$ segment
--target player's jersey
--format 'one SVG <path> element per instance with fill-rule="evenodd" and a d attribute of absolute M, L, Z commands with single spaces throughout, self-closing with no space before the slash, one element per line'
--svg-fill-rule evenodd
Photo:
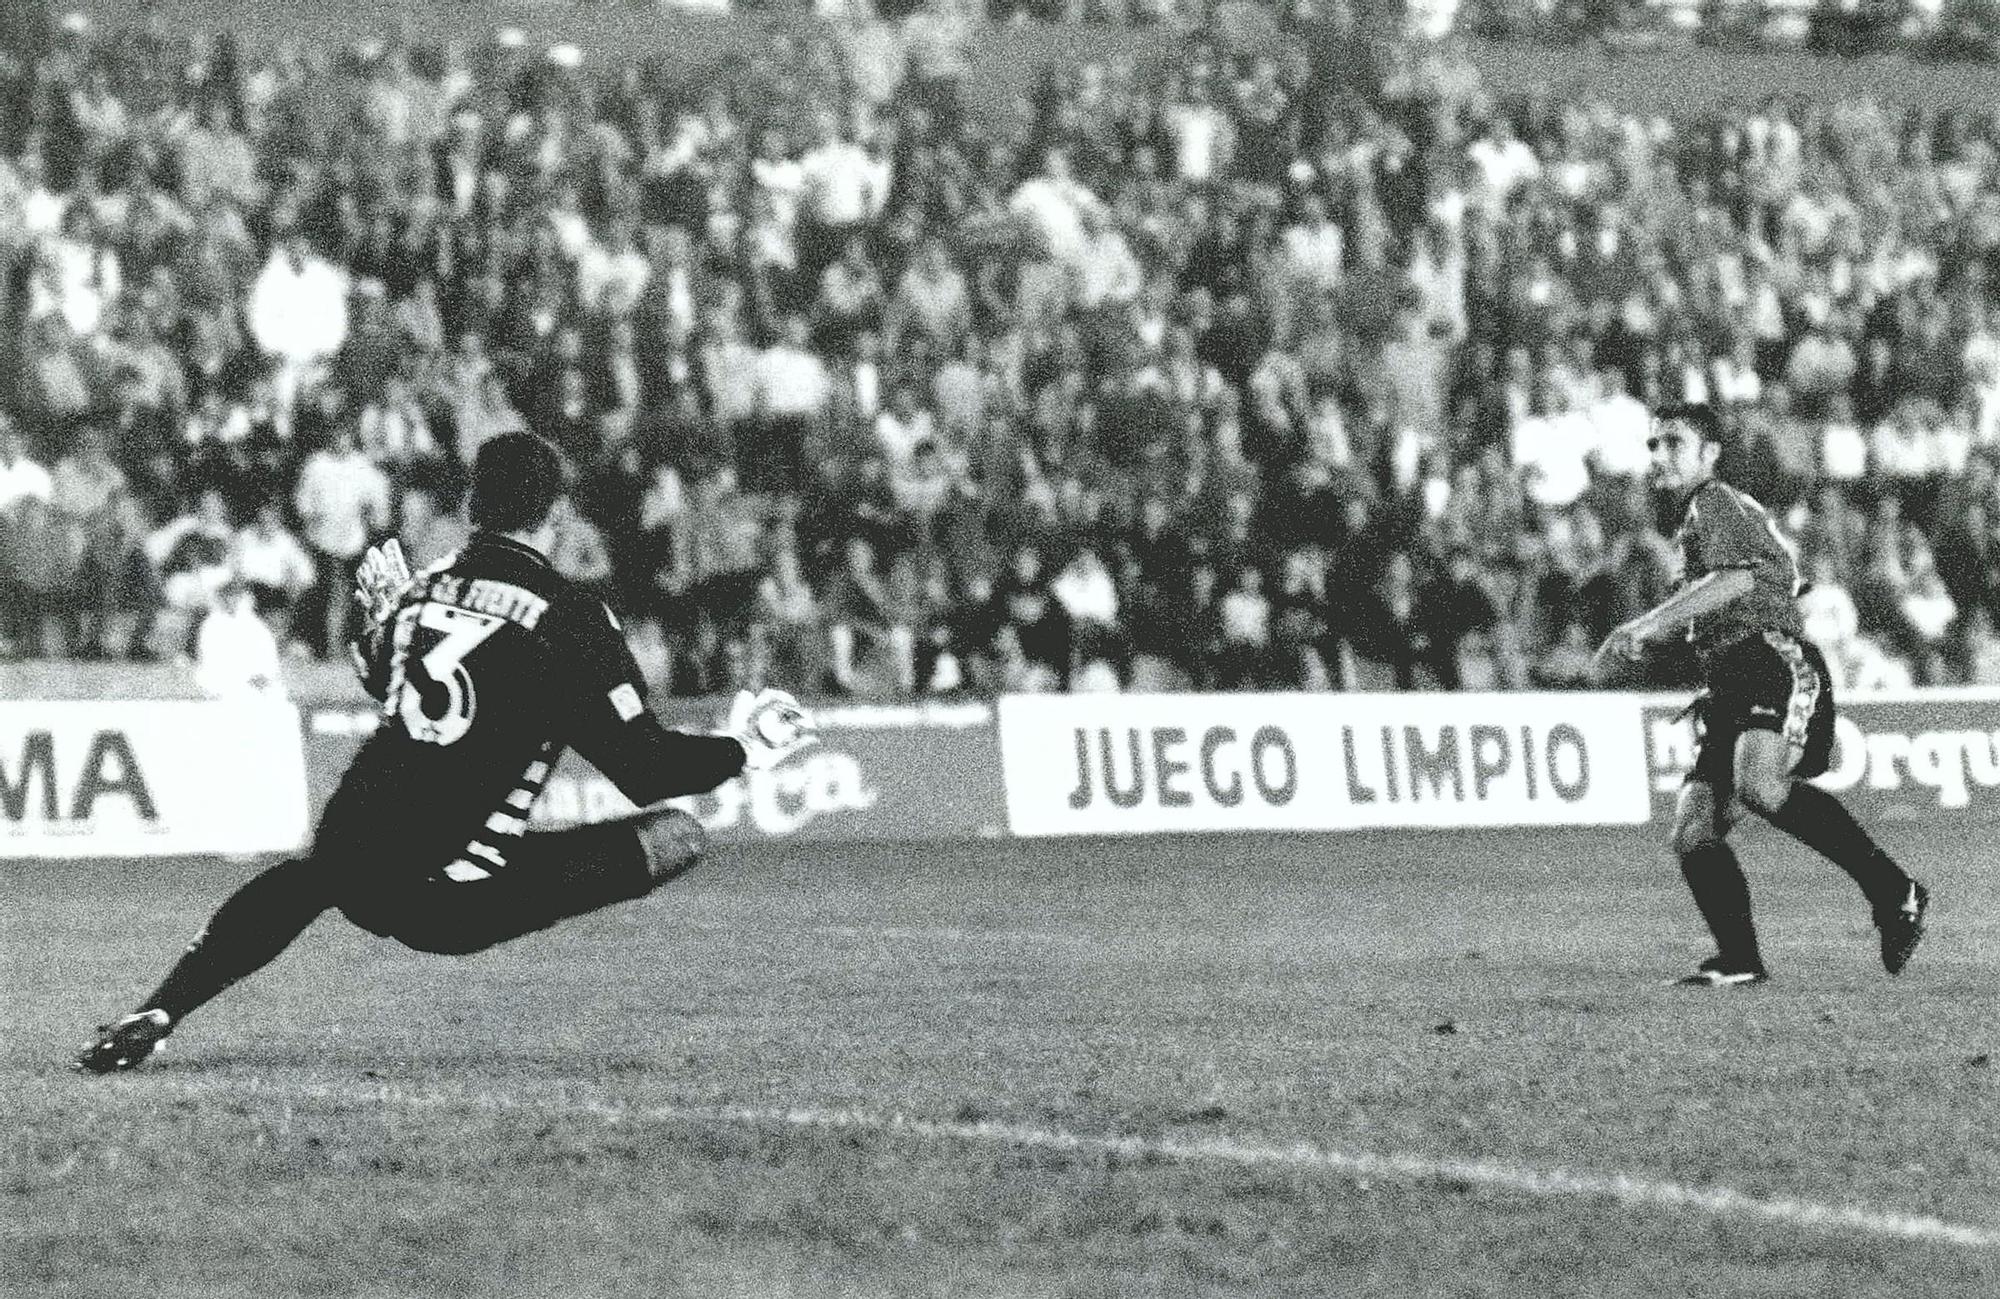
<path fill-rule="evenodd" d="M 525 834 L 530 808 L 564 749 L 573 747 L 639 805 L 712 788 L 742 769 L 742 749 L 734 740 L 669 732 L 647 707 L 642 676 L 609 608 L 552 570 L 540 553 L 499 534 L 480 532 L 462 550 L 417 577 L 376 647 L 364 685 L 383 703 L 380 723 L 351 766 L 322 823 L 321 837 L 395 858 L 370 864 L 473 881 L 506 869 L 510 846 Z"/>
<path fill-rule="evenodd" d="M 1799 638 L 1803 629 L 1796 602 L 1802 581 L 1796 555 L 1760 502 L 1719 480 L 1709 479 L 1688 496 L 1677 540 L 1684 561 L 1684 581 L 1691 583 L 1711 572 L 1730 569 L 1746 569 L 1754 581 L 1749 594 L 1700 620 L 1690 630 L 1690 636 L 1704 657 L 1749 635 L 1773 630 Z"/>

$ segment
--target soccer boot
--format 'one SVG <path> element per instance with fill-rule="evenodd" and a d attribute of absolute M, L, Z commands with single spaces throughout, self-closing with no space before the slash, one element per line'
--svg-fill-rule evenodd
<path fill-rule="evenodd" d="M 1768 981 L 1770 976 L 1761 964 L 1748 964 L 1727 960 L 1718 955 L 1701 962 L 1694 971 L 1673 981 L 1674 985 L 1704 988 L 1719 988 L 1752 985 Z"/>
<path fill-rule="evenodd" d="M 1876 911 L 1875 923 L 1879 931 L 1881 958 L 1884 968 L 1892 975 L 1900 973 L 1913 954 L 1925 933 L 1929 893 L 1924 886 L 1913 881 L 1908 886 L 1898 907 Z"/>
<path fill-rule="evenodd" d="M 100 1037 L 78 1057 L 75 1068 L 100 1074 L 132 1069 L 161 1049 L 172 1030 L 173 1021 L 166 1011 L 154 1008 L 128 1014 L 112 1025 L 99 1027 Z"/>

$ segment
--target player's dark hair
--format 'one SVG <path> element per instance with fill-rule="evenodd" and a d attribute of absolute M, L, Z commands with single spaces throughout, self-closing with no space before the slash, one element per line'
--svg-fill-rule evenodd
<path fill-rule="evenodd" d="M 545 523 L 566 488 L 564 457 L 551 443 L 529 432 L 509 432 L 490 439 L 479 448 L 474 463 L 468 511 L 474 527 L 500 532 L 531 531 Z"/>
<path fill-rule="evenodd" d="M 1654 411 L 1654 420 L 1659 423 L 1676 422 L 1685 424 L 1694 429 L 1702 441 L 1721 447 L 1726 446 L 1726 439 L 1720 416 L 1714 407 L 1706 403 L 1687 402 L 1664 406 Z"/>

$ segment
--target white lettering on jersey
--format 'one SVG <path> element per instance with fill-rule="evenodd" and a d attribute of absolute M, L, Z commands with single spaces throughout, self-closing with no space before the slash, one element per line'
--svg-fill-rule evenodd
<path fill-rule="evenodd" d="M 391 664 L 391 685 L 384 705 L 387 716 L 400 717 L 413 740 L 448 746 L 463 738 L 471 728 L 477 709 L 477 691 L 463 659 L 505 624 L 502 618 L 427 600 L 404 607 L 398 614 Z M 437 641 L 413 664 L 410 660 L 412 642 L 418 629 L 436 633 Z M 420 677 L 425 678 L 442 689 L 425 693 Z"/>

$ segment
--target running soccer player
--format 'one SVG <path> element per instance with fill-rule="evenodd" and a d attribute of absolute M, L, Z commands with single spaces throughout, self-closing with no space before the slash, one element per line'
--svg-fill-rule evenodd
<path fill-rule="evenodd" d="M 154 992 L 83 1051 L 76 1066 L 97 1073 L 133 1068 L 157 1050 L 188 1014 L 274 959 L 324 912 L 333 908 L 364 929 L 427 953 L 468 954 L 648 892 L 692 868 L 706 847 L 699 822 L 661 801 L 716 788 L 746 768 L 767 766 L 814 739 L 812 721 L 789 695 L 775 690 L 739 695 L 725 736 L 668 731 L 647 706 L 640 672 L 609 609 L 552 570 L 547 559 L 565 490 L 560 454 L 538 437 L 518 432 L 492 439 L 476 455 L 469 509 L 475 532 L 462 550 L 412 579 L 393 540 L 369 554 L 357 578 L 356 598 L 365 608 L 356 666 L 382 714 L 325 808 L 310 853 L 264 870 L 226 900 Z M 528 831 L 529 810 L 564 749 L 573 747 L 644 811 L 626 820 L 558 832 Z"/>
<path fill-rule="evenodd" d="M 1682 494 L 1683 516 L 1677 539 L 1684 561 L 1683 585 L 1658 606 L 1614 629 L 1597 654 L 1600 672 L 1612 655 L 1639 658 L 1648 642 L 1685 633 L 1697 647 L 1706 683 L 1692 705 L 1698 743 L 1696 762 L 1680 793 L 1671 845 L 1718 951 L 1678 982 L 1703 988 L 1756 984 L 1769 978 L 1752 919 L 1749 887 L 1727 836 L 1747 808 L 1832 861 L 1853 878 L 1871 905 L 1884 968 L 1893 975 L 1903 970 L 1924 934 L 1929 893 L 1880 848 L 1837 798 L 1808 781 L 1829 769 L 1836 707 L 1826 666 L 1818 649 L 1804 639 L 1796 601 L 1802 584 L 1795 554 L 1759 502 L 1715 477 L 1724 435 L 1714 411 L 1705 405 L 1681 405 L 1657 412 L 1649 439 L 1652 478 L 1659 487 Z"/>

